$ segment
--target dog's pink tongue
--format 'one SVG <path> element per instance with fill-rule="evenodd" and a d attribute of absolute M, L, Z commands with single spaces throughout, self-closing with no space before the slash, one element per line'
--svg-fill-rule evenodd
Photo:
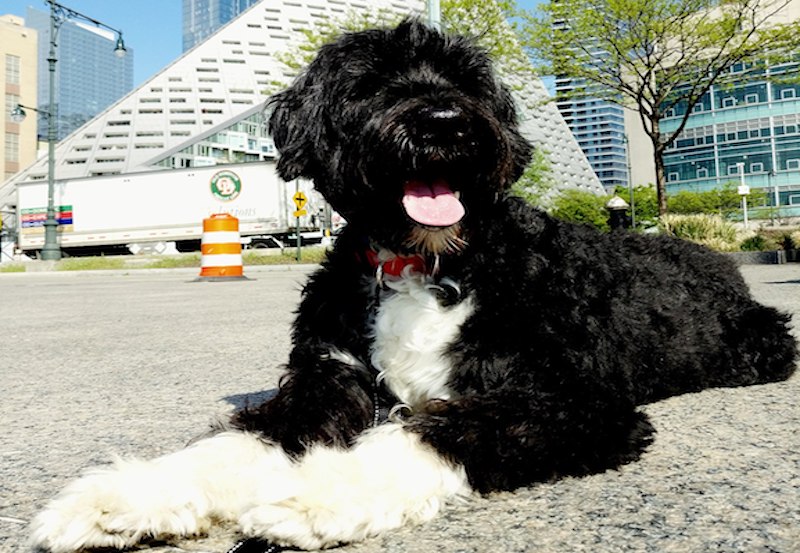
<path fill-rule="evenodd" d="M 461 220 L 465 213 L 464 207 L 446 182 L 439 180 L 429 183 L 413 180 L 406 183 L 404 189 L 404 196 L 402 202 L 407 214 L 418 223 L 430 226 L 446 227 L 454 224 Z"/>

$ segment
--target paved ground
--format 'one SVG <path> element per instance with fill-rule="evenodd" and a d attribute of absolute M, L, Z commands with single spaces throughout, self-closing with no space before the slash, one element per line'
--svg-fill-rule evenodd
<path fill-rule="evenodd" d="M 196 271 L 0 274 L 0 552 L 26 552 L 26 523 L 59 488 L 86 467 L 103 463 L 113 454 L 150 457 L 175 450 L 206 428 L 208 421 L 276 384 L 279 366 L 288 356 L 288 326 L 305 273 L 301 270 L 253 270 L 248 273 L 255 280 L 223 283 L 191 283 Z M 736 390 L 713 390 L 664 401 L 646 408 L 658 430 L 656 442 L 640 462 L 613 472 L 474 499 L 452 508 L 432 523 L 341 549 L 342 553 L 415 552 L 645 552 L 800 553 L 800 376 L 786 383 Z M 759 300 L 800 314 L 800 264 L 777 266 L 745 266 L 743 271 Z M 236 538 L 225 529 L 203 539 L 154 548 L 151 553 L 187 551 L 224 552 Z"/>

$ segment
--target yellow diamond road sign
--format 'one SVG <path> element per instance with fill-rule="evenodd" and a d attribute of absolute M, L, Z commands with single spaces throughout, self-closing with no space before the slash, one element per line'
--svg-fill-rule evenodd
<path fill-rule="evenodd" d="M 296 205 L 298 210 L 302 210 L 308 201 L 306 196 L 303 192 L 299 191 L 293 195 L 293 200 Z"/>

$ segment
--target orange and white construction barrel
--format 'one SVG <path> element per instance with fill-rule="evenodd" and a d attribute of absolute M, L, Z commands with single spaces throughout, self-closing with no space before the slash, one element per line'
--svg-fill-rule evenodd
<path fill-rule="evenodd" d="M 219 213 L 203 220 L 203 231 L 201 239 L 201 271 L 197 280 L 208 280 L 215 281 L 222 280 L 245 279 L 243 275 L 242 251 L 239 229 L 239 219 L 226 213 Z"/>

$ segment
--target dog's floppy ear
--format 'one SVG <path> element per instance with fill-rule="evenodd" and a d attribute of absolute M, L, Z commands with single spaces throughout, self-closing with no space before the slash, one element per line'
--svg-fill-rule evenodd
<path fill-rule="evenodd" d="M 318 110 L 318 103 L 313 102 L 306 94 L 308 77 L 303 75 L 289 88 L 272 97 L 266 109 L 273 109 L 269 121 L 269 132 L 280 155 L 277 162 L 277 172 L 285 182 L 302 177 L 314 180 L 318 159 L 317 148 L 321 147 L 318 140 L 320 120 Z"/>

